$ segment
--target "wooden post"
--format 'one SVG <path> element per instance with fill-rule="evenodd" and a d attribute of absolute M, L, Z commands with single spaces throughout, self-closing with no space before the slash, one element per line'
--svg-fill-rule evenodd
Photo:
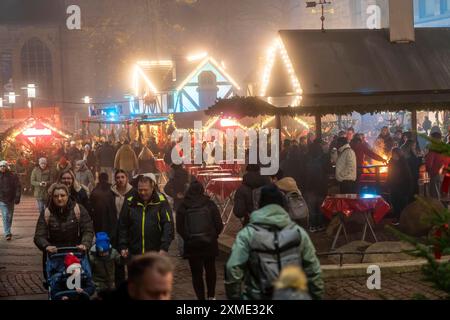
<path fill-rule="evenodd" d="M 412 110 L 411 113 L 411 129 L 414 134 L 416 134 L 417 128 L 417 112 L 416 110 Z"/>
<path fill-rule="evenodd" d="M 316 137 L 317 139 L 321 139 L 322 137 L 322 130 L 321 115 L 315 115 L 315 119 Z"/>

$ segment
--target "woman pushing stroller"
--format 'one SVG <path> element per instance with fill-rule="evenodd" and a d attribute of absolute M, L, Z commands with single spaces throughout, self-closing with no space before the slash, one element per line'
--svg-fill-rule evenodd
<path fill-rule="evenodd" d="M 45 210 L 45 214 L 40 216 L 36 228 L 34 239 L 35 244 L 44 254 L 44 261 L 47 254 L 54 254 L 58 253 L 58 248 L 65 247 L 75 247 L 81 252 L 86 254 L 92 243 L 94 236 L 94 230 L 91 218 L 85 208 L 71 199 L 69 190 L 66 185 L 60 184 L 53 184 L 49 191 L 50 196 L 48 209 Z M 44 274 L 46 280 L 48 281 L 48 274 Z"/>

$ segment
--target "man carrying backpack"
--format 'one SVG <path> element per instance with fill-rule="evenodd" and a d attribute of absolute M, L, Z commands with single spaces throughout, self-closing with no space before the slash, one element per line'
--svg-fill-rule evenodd
<path fill-rule="evenodd" d="M 260 173 L 260 167 L 255 164 L 248 164 L 246 170 L 246 172 L 243 177 L 243 181 L 241 186 L 237 190 L 235 194 L 233 212 L 236 217 L 242 220 L 244 227 L 249 221 L 250 214 L 255 210 L 258 209 L 258 200 L 260 196 L 260 192 L 262 187 L 266 185 L 270 184 L 270 178 L 267 176 L 262 176 Z"/>
<path fill-rule="evenodd" d="M 324 288 L 319 261 L 316 255 L 314 246 L 305 230 L 293 222 L 289 217 L 288 213 L 283 209 L 285 198 L 279 189 L 272 184 L 261 189 L 260 209 L 252 213 L 250 217 L 250 223 L 239 232 L 234 243 L 230 257 L 226 265 L 225 276 L 225 286 L 228 299 L 243 299 L 254 300 L 271 299 L 275 283 L 284 267 L 288 265 L 298 265 L 303 269 L 307 277 L 309 294 L 315 299 L 320 299 L 323 293 Z M 242 285 L 244 285 L 244 289 L 242 293 Z"/>
<path fill-rule="evenodd" d="M 183 200 L 176 213 L 176 225 L 177 231 L 184 240 L 184 257 L 188 258 L 191 270 L 193 286 L 198 300 L 205 300 L 205 292 L 203 276 L 204 270 L 206 275 L 207 297 L 208 300 L 215 300 L 216 273 L 215 264 L 215 260 L 218 254 L 218 237 L 223 229 L 223 224 L 219 210 L 216 204 L 208 197 L 204 193 L 204 186 L 200 183 L 194 180 L 191 184 Z"/>

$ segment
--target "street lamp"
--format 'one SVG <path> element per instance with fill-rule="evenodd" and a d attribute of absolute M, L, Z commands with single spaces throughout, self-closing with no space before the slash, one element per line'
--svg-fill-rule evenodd
<path fill-rule="evenodd" d="M 28 102 L 28 106 L 30 109 L 31 116 L 34 116 L 34 109 L 33 102 L 36 97 L 36 88 L 35 84 L 28 84 L 26 88 L 25 89 L 27 90 Z"/>
<path fill-rule="evenodd" d="M 91 100 L 92 99 L 88 96 L 85 96 L 83 99 L 84 103 L 86 104 L 90 104 Z"/>
<path fill-rule="evenodd" d="M 8 95 L 8 101 L 10 105 L 11 103 L 11 114 L 13 120 L 14 118 L 14 105 L 16 102 L 16 96 L 15 92 L 9 92 Z"/>

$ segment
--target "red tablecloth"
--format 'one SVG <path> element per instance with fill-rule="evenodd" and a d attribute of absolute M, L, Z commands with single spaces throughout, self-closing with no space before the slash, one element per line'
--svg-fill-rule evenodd
<path fill-rule="evenodd" d="M 217 178 L 210 180 L 206 188 L 208 192 L 212 193 L 222 198 L 222 200 L 223 200 L 229 197 L 233 192 L 239 188 L 242 183 L 242 178 L 236 177 L 228 177 L 226 178 Z"/>
<path fill-rule="evenodd" d="M 235 163 L 231 164 L 221 163 L 223 164 L 219 164 L 222 169 L 227 169 L 231 170 L 235 173 L 239 173 L 240 172 L 243 165 L 241 164 Z"/>
<path fill-rule="evenodd" d="M 222 168 L 219 166 L 208 166 L 204 167 L 198 166 L 196 167 L 192 167 L 188 168 L 190 175 L 196 176 L 199 173 L 204 171 L 219 170 Z"/>
<path fill-rule="evenodd" d="M 163 159 L 156 159 L 155 162 L 156 167 L 161 173 L 170 171 L 170 166 L 165 163 Z"/>
<path fill-rule="evenodd" d="M 233 175 L 232 174 L 228 172 L 223 172 L 217 171 L 219 172 L 201 172 L 196 175 L 197 180 L 202 183 L 205 184 L 212 179 L 219 178 L 229 177 Z"/>
<path fill-rule="evenodd" d="M 379 223 L 390 210 L 390 206 L 381 196 L 377 196 L 369 198 L 363 198 L 356 195 L 333 195 L 326 198 L 322 204 L 321 209 L 325 216 L 330 220 L 335 214 L 342 213 L 348 217 L 355 213 L 371 211 L 372 212 L 375 223 Z"/>

